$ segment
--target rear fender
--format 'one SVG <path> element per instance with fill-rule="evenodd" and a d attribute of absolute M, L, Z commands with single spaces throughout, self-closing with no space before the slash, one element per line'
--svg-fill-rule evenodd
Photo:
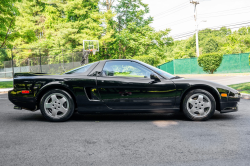
<path fill-rule="evenodd" d="M 75 106 L 77 106 L 76 103 L 75 93 L 68 87 L 69 86 L 60 81 L 55 81 L 57 82 L 51 82 L 45 85 L 39 89 L 37 95 L 36 93 L 36 98 L 38 102 L 38 107 L 40 102 L 40 101 L 43 95 L 48 91 L 52 89 L 61 89 L 66 91 L 71 95 L 74 100 L 75 104 Z"/>

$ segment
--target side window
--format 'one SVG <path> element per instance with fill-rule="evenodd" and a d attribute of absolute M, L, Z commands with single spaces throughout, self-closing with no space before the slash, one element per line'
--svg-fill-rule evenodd
<path fill-rule="evenodd" d="M 94 63 L 90 63 L 92 64 L 88 64 L 77 68 L 65 73 L 66 74 L 73 74 L 86 72 Z"/>
<path fill-rule="evenodd" d="M 150 74 L 154 73 L 153 72 L 145 67 L 135 62 L 127 61 L 107 61 L 103 69 L 102 74 L 104 76 L 113 76 L 130 77 L 137 77 L 146 78 L 150 78 Z"/>

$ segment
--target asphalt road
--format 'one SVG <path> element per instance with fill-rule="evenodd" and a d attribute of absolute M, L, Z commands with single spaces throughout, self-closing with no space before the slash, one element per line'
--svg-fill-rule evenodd
<path fill-rule="evenodd" d="M 211 120 L 203 122 L 194 122 L 186 120 L 184 116 L 175 114 L 163 115 L 75 115 L 70 121 L 62 123 L 53 123 L 45 121 L 39 111 L 33 113 L 25 110 L 14 110 L 12 105 L 8 100 L 6 94 L 0 96 L 0 166 L 19 165 L 83 165 L 104 166 L 133 165 L 137 166 L 144 165 L 188 165 L 192 166 L 209 165 L 217 165 L 234 166 L 249 165 L 250 161 L 250 100 L 241 100 L 238 112 L 226 114 L 222 114 L 216 113 Z"/>

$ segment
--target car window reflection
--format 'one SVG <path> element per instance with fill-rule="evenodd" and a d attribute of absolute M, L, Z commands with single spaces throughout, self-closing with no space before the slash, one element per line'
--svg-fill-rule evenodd
<path fill-rule="evenodd" d="M 131 77 L 150 78 L 150 74 L 152 74 L 152 71 L 141 65 L 135 62 L 127 61 L 113 61 L 109 62 L 106 62 L 106 63 L 104 67 L 102 72 L 102 76 L 109 76 L 130 77 Z"/>

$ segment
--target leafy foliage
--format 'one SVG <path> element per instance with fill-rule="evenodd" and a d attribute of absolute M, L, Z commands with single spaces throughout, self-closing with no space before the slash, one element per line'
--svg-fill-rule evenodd
<path fill-rule="evenodd" d="M 172 44 L 173 40 L 172 38 L 168 37 L 170 30 L 168 29 L 156 32 L 152 27 L 148 26 L 152 22 L 152 18 L 150 17 L 147 18 L 145 15 L 149 13 L 149 7 L 140 0 L 120 0 L 117 5 L 113 8 L 117 14 L 116 16 L 110 24 L 114 33 L 112 34 L 113 41 L 109 43 L 103 43 L 104 48 L 101 48 L 101 52 L 103 52 L 103 58 L 108 59 L 129 59 L 143 55 L 162 57 L 161 59 L 166 58 L 165 53 L 165 48 Z M 157 62 L 160 63 L 160 61 Z"/>
<path fill-rule="evenodd" d="M 146 63 L 154 66 L 158 65 L 160 62 L 160 58 L 158 56 L 148 55 L 144 55 L 140 56 L 135 56 L 132 58 Z"/>
<path fill-rule="evenodd" d="M 105 59 L 130 59 L 136 56 L 146 55 L 149 57 L 156 57 L 160 60 L 153 64 L 163 63 L 166 56 L 165 49 L 173 43 L 173 39 L 167 36 L 171 30 L 167 29 L 160 31 L 156 31 L 149 25 L 154 18 L 145 16 L 149 13 L 148 5 L 139 0 L 118 0 L 114 7 L 114 0 L 87 0 L 24 0 L 20 1 L 12 0 L 5 4 L 13 11 L 16 10 L 15 20 L 17 21 L 13 25 L 8 40 L 4 46 L 6 48 L 31 48 L 44 49 L 41 54 L 45 56 L 48 55 L 53 56 L 59 52 L 51 49 L 82 49 L 82 40 L 99 40 L 100 44 L 100 51 L 95 55 L 90 55 L 89 60 L 94 61 Z M 37 56 L 38 52 L 32 51 L 15 51 L 15 59 L 23 59 Z M 5 20 L 5 28 L 0 32 L 7 32 L 7 30 L 10 20 Z M 108 11 L 103 11 L 99 9 L 99 4 L 106 5 Z M 4 35 L 0 35 L 0 42 L 4 41 Z M 11 3 L 15 3 L 12 9 L 11 8 Z M 1 56 L 6 55 L 1 53 Z"/>
<path fill-rule="evenodd" d="M 204 48 L 203 46 L 203 51 L 204 53 L 208 53 L 217 52 L 218 50 L 218 43 L 215 39 L 211 38 L 207 40 L 207 43 L 206 41 Z"/>
<path fill-rule="evenodd" d="M 201 66 L 205 72 L 210 73 L 208 74 L 213 74 L 217 69 L 220 65 L 222 61 L 223 57 L 223 55 L 222 54 L 214 53 L 210 53 L 208 54 L 204 54 L 198 57 L 198 62 L 199 66 Z"/>
<path fill-rule="evenodd" d="M 203 54 L 211 53 L 228 54 L 234 54 L 241 53 L 250 52 L 250 27 L 243 27 L 236 31 L 232 32 L 230 28 L 223 27 L 218 30 L 205 29 L 200 31 L 199 32 L 199 49 L 200 55 Z M 167 53 L 166 58 L 167 56 L 167 61 L 174 59 L 176 59 L 187 58 L 196 56 L 195 39 L 195 35 L 193 35 L 193 36 L 187 39 L 174 41 L 174 44 L 166 49 Z"/>
<path fill-rule="evenodd" d="M 17 0 L 1 0 L 0 3 L 0 18 L 1 22 L 0 27 L 0 48 L 8 47 L 12 47 L 11 46 L 10 42 L 14 40 L 15 38 L 15 37 L 19 36 L 18 32 L 12 32 L 15 25 L 16 20 L 16 16 L 20 15 L 19 14 L 19 12 L 17 8 L 14 4 Z"/>
<path fill-rule="evenodd" d="M 113 0 L 21 0 L 4 0 L 0 2 L 0 9 L 1 13 L 0 18 L 1 22 L 0 29 L 0 44 L 1 48 L 31 48 L 44 49 L 40 53 L 44 56 L 54 56 L 58 54 L 70 54 L 70 51 L 63 52 L 62 49 L 77 50 L 82 49 L 82 40 L 99 40 L 100 44 L 100 51 L 95 55 L 90 55 L 89 62 L 105 59 L 137 59 L 156 66 L 157 65 L 176 59 L 188 58 L 196 56 L 195 40 L 195 35 L 185 40 L 178 40 L 174 41 L 169 35 L 170 29 L 166 29 L 157 31 L 149 25 L 153 22 L 153 18 L 149 16 L 149 7 L 141 0 L 117 0 L 115 4 Z M 209 53 L 228 54 L 250 52 L 250 27 L 244 27 L 234 32 L 223 26 L 220 30 L 215 30 L 207 29 L 199 31 L 199 39 L 200 55 Z M 13 50 L 15 59 L 24 59 L 37 56 L 39 52 L 31 50 L 24 51 Z M 2 61 L 10 60 L 11 54 L 3 49 L 0 53 L 0 66 L 2 66 Z M 100 4 L 105 6 L 107 10 L 105 11 L 99 9 Z M 55 50 L 51 49 L 58 49 L 61 51 Z"/>

